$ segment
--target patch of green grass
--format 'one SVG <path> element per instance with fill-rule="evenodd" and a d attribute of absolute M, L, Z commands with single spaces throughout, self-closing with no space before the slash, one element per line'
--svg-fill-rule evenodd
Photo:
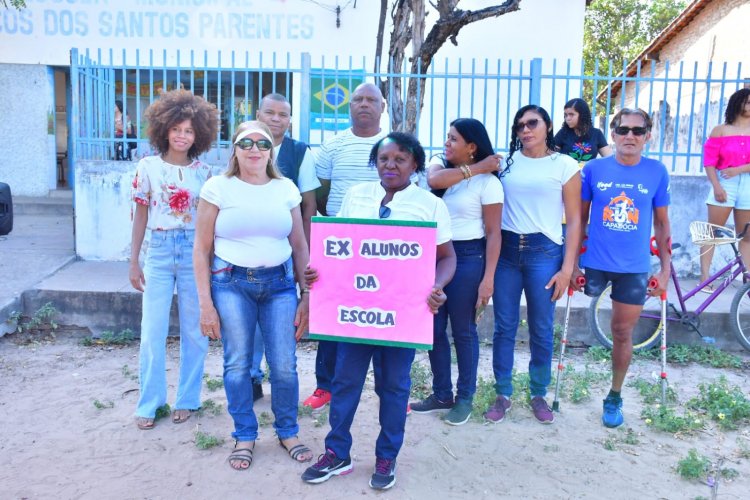
<path fill-rule="evenodd" d="M 258 425 L 261 427 L 266 427 L 270 425 L 273 421 L 273 417 L 269 413 L 264 411 L 260 413 L 257 417 Z"/>
<path fill-rule="evenodd" d="M 620 448 L 620 445 L 625 445 L 634 446 L 640 444 L 637 433 L 631 428 L 625 428 L 621 426 L 618 428 L 616 433 L 610 433 L 606 439 L 602 442 L 604 449 L 611 451 L 615 451 Z"/>
<path fill-rule="evenodd" d="M 318 428 L 327 425 L 329 420 L 329 405 L 326 405 L 323 409 L 313 414 L 313 425 Z"/>
<path fill-rule="evenodd" d="M 203 401 L 200 408 L 197 412 L 197 416 L 201 417 L 205 415 L 218 416 L 223 413 L 223 405 L 217 403 L 211 399 L 208 399 Z"/>
<path fill-rule="evenodd" d="M 660 403 L 662 395 L 661 388 L 661 381 L 651 381 L 642 378 L 638 378 L 629 382 L 627 386 L 637 389 L 645 404 L 651 404 Z M 672 387 L 667 387 L 666 398 L 668 404 L 675 404 L 677 401 L 677 397 L 676 393 Z"/>
<path fill-rule="evenodd" d="M 702 383 L 698 385 L 699 392 L 698 396 L 688 401 L 687 406 L 692 409 L 704 412 L 724 430 L 735 429 L 742 425 L 750 422 L 750 402 L 738 386 L 730 387 L 726 377 L 722 376 L 717 380 L 710 383 Z"/>
<path fill-rule="evenodd" d="M 99 338 L 87 337 L 81 340 L 80 344 L 84 346 L 123 346 L 131 344 L 135 339 L 135 333 L 130 329 L 125 329 L 116 333 L 109 330 L 103 332 Z"/>
<path fill-rule="evenodd" d="M 17 332 L 38 330 L 43 328 L 48 327 L 54 330 L 58 328 L 58 326 L 54 319 L 60 313 L 51 302 L 48 302 L 43 305 L 27 320 L 23 322 L 23 316 L 19 315 L 17 317 Z"/>
<path fill-rule="evenodd" d="M 739 436 L 736 440 L 738 447 L 736 453 L 739 458 L 750 459 L 750 444 Z"/>
<path fill-rule="evenodd" d="M 723 468 L 720 470 L 720 474 L 723 479 L 730 480 L 730 481 L 740 476 L 739 471 L 733 468 Z"/>
<path fill-rule="evenodd" d="M 138 380 L 138 375 L 135 374 L 130 370 L 129 365 L 126 364 L 122 366 L 121 370 L 122 376 L 131 380 Z"/>
<path fill-rule="evenodd" d="M 212 378 L 208 374 L 204 374 L 203 378 L 206 386 L 209 391 L 212 392 L 222 389 L 224 386 L 223 378 L 221 377 Z"/>
<path fill-rule="evenodd" d="M 218 446 L 222 445 L 224 443 L 224 439 L 205 433 L 200 431 L 196 431 L 194 436 L 195 440 L 195 444 L 198 449 L 205 450 Z"/>
<path fill-rule="evenodd" d="M 660 431 L 675 434 L 679 433 L 690 434 L 702 428 L 703 426 L 703 420 L 694 414 L 688 411 L 681 415 L 676 413 L 673 407 L 661 405 L 655 406 L 647 406 L 642 409 L 641 417 L 648 426 Z"/>
<path fill-rule="evenodd" d="M 164 418 L 168 418 L 171 414 L 171 408 L 169 404 L 164 404 L 164 405 L 158 408 L 157 409 L 155 413 L 155 421 Z"/>
<path fill-rule="evenodd" d="M 415 360 L 411 366 L 410 375 L 412 381 L 411 386 L 410 395 L 411 399 L 422 400 L 428 397 L 432 392 L 432 372 L 427 364 Z"/>
<path fill-rule="evenodd" d="M 514 394 L 510 397 L 514 405 L 519 405 L 525 408 L 530 408 L 529 374 L 526 372 L 519 373 L 514 370 L 512 376 L 512 382 L 514 390 Z"/>
<path fill-rule="evenodd" d="M 472 410 L 472 414 L 471 418 L 475 421 L 480 422 L 484 422 L 484 413 L 496 401 L 496 395 L 495 386 L 493 381 L 479 376 L 477 382 L 477 388 L 474 396 Z"/>
<path fill-rule="evenodd" d="M 693 345 L 676 344 L 667 347 L 667 362 L 677 364 L 686 364 L 692 362 L 715 368 L 741 368 L 743 363 L 741 358 L 733 354 L 722 351 L 714 346 L 706 345 Z M 635 356 L 647 359 L 660 359 L 661 353 L 659 347 L 647 350 L 633 352 Z"/>
<path fill-rule="evenodd" d="M 707 457 L 699 454 L 695 448 L 691 448 L 686 457 L 678 461 L 676 468 L 677 472 L 684 479 L 699 479 L 705 477 L 709 470 L 711 462 Z"/>
<path fill-rule="evenodd" d="M 611 361 L 611 349 L 606 348 L 602 346 L 590 346 L 586 353 L 586 356 L 590 361 L 598 363 L 603 363 Z"/>
<path fill-rule="evenodd" d="M 591 370 L 587 363 L 582 371 L 577 371 L 570 363 L 564 370 L 561 391 L 564 396 L 570 401 L 575 404 L 579 404 L 587 401 L 591 399 L 591 387 L 608 380 L 610 377 L 609 373 Z"/>
<path fill-rule="evenodd" d="M 99 410 L 108 409 L 110 409 L 114 407 L 114 403 L 110 400 L 103 402 L 97 399 L 96 398 L 93 402 L 94 407 Z"/>
<path fill-rule="evenodd" d="M 616 451 L 617 449 L 617 440 L 612 437 L 609 437 L 603 441 L 603 446 L 605 450 L 612 451 Z"/>

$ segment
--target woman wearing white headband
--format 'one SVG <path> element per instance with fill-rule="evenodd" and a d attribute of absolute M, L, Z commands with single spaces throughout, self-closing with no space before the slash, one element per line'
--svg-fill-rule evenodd
<path fill-rule="evenodd" d="M 260 325 L 269 366 L 275 429 L 280 444 L 295 461 L 306 462 L 312 458 L 312 452 L 297 439 L 298 381 L 296 367 L 296 343 L 307 328 L 309 300 L 305 283 L 301 283 L 301 297 L 298 301 L 295 276 L 304 279 L 304 271 L 309 259 L 309 252 L 303 230 L 300 206 L 301 196 L 293 182 L 281 176 L 274 163 L 272 135 L 267 126 L 257 121 L 241 123 L 233 137 L 234 147 L 226 174 L 210 179 L 201 190 L 194 253 L 194 262 L 200 307 L 200 323 L 204 335 L 214 339 L 222 338 L 224 353 L 224 380 L 229 412 L 234 422 L 235 448 L 229 458 L 230 466 L 236 470 L 244 470 L 251 466 L 259 424 L 253 410 L 252 388 L 250 375 L 256 325 Z"/>

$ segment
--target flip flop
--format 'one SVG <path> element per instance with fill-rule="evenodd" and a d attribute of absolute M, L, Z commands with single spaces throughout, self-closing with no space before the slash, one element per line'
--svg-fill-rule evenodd
<path fill-rule="evenodd" d="M 139 430 L 150 430 L 154 428 L 155 424 L 155 419 L 146 417 L 136 417 L 135 422 Z"/>
<path fill-rule="evenodd" d="M 253 441 L 253 446 L 250 448 L 236 448 L 238 442 L 235 442 L 235 447 L 234 449 L 227 459 L 231 468 L 238 471 L 248 470 L 253 461 L 253 453 L 255 444 Z M 231 461 L 238 461 L 240 462 L 239 466 L 232 465 Z M 247 464 L 246 468 L 241 466 L 246 463 Z"/>
<path fill-rule="evenodd" d="M 289 455 L 292 459 L 299 463 L 303 463 L 308 462 L 312 460 L 312 451 L 306 446 L 302 444 L 298 444 L 289 448 L 285 446 L 281 438 L 279 438 L 279 444 Z M 301 458 L 306 454 L 310 454 L 309 458 Z"/>
<path fill-rule="evenodd" d="M 176 424 L 183 423 L 190 419 L 195 410 L 181 409 L 175 409 L 172 414 L 172 422 Z"/>
<path fill-rule="evenodd" d="M 700 289 L 700 292 L 704 293 L 711 294 L 714 292 L 714 288 L 712 284 L 709 284 Z"/>

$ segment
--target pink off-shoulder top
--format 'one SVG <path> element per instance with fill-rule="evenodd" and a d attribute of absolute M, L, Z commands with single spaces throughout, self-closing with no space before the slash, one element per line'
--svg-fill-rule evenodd
<path fill-rule="evenodd" d="M 709 167 L 713 167 L 719 170 L 741 166 L 750 163 L 750 136 L 735 136 L 709 137 L 704 145 L 703 156 L 704 166 Z"/>

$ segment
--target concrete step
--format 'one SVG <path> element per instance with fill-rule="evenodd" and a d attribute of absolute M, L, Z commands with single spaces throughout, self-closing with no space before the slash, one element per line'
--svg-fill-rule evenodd
<path fill-rule="evenodd" d="M 73 207 L 72 190 L 53 190 L 48 197 L 37 197 L 13 196 L 13 205 L 14 215 L 73 215 Z"/>

